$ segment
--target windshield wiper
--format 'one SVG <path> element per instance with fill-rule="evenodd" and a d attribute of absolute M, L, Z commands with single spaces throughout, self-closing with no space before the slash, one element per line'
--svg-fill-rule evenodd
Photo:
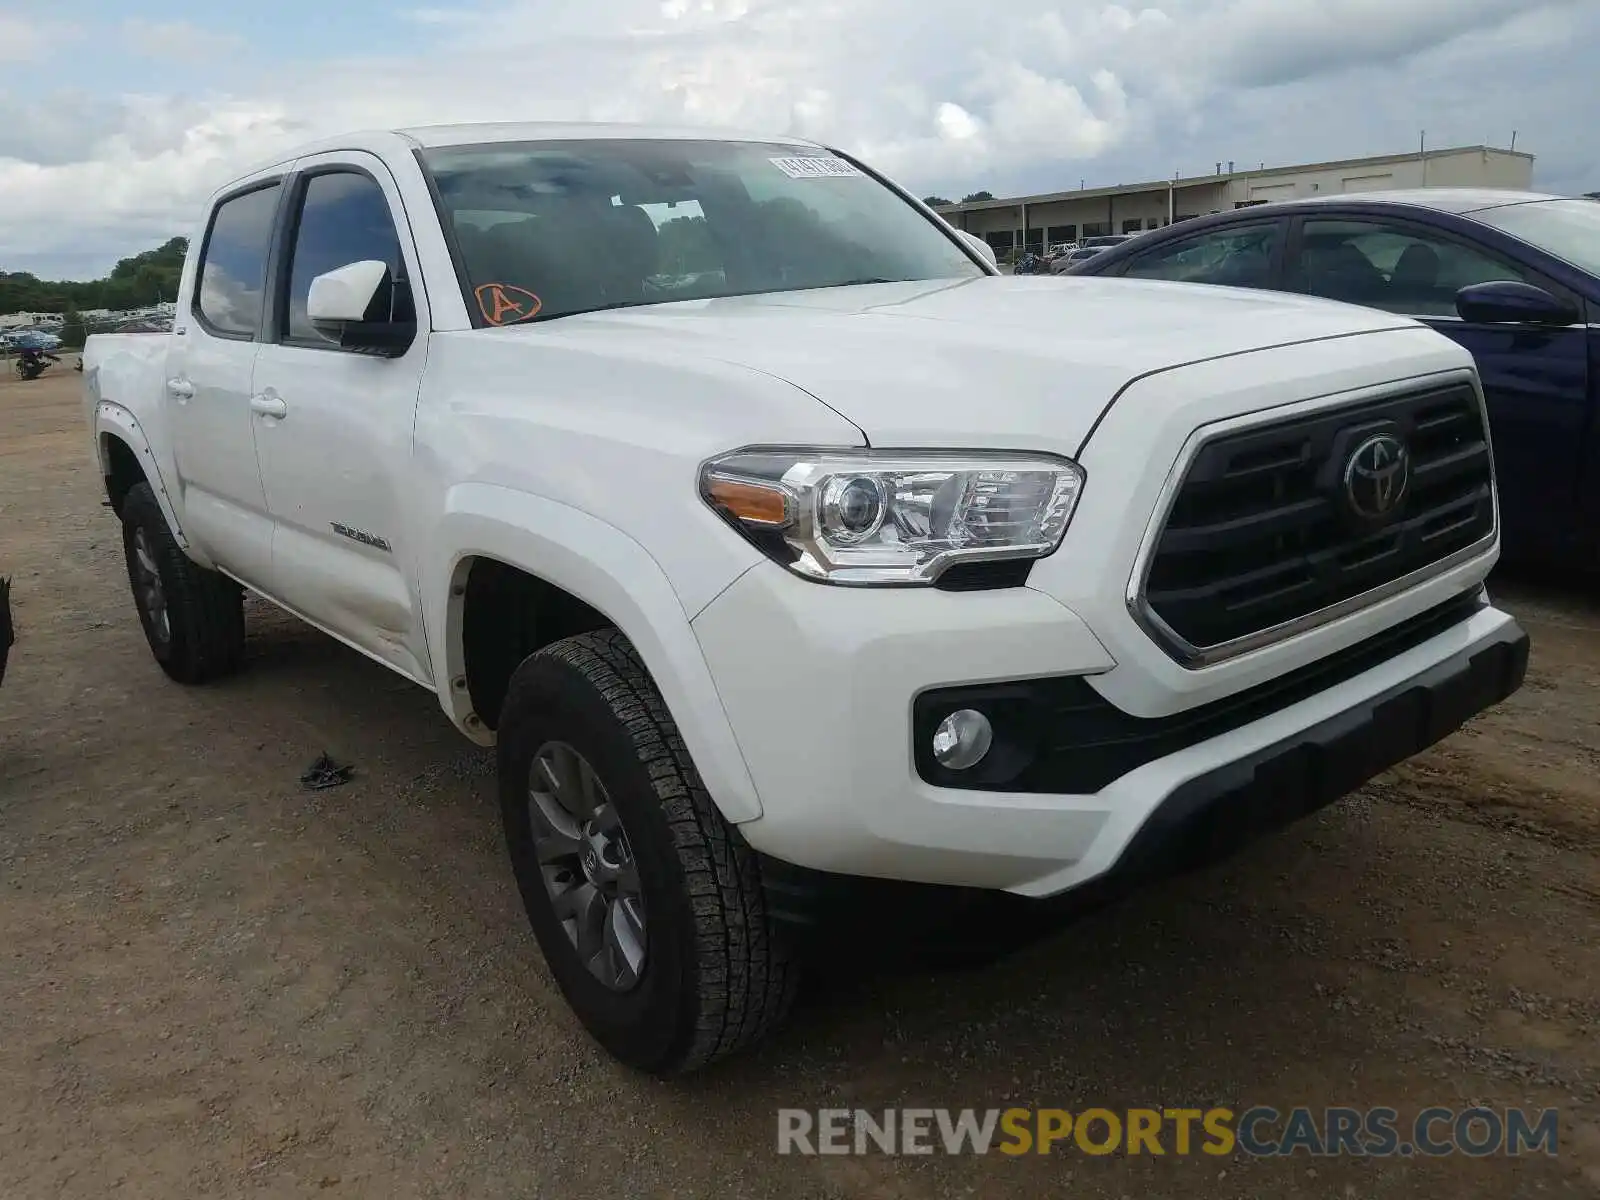
<path fill-rule="evenodd" d="M 541 323 L 566 317 L 631 307 L 639 307 L 660 303 L 659 300 L 650 299 L 648 300 L 633 300 L 610 302 L 594 306 L 551 313 L 547 316 L 539 315 L 521 322 L 514 322 L 514 324 L 524 324 Z"/>
<path fill-rule="evenodd" d="M 786 287 L 753 289 L 748 291 L 717 292 L 700 295 L 673 295 L 669 293 L 643 300 L 618 301 L 583 308 L 537 315 L 524 321 L 509 323 L 522 325 L 543 323 L 568 317 L 624 308 L 650 306 L 681 301 L 709 300 L 744 296 L 777 294 L 788 291 L 802 291 L 838 287 L 907 282 L 880 277 L 864 277 L 800 288 Z"/>

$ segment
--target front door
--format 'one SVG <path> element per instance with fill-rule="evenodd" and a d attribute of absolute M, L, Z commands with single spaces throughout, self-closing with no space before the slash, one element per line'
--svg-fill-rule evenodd
<path fill-rule="evenodd" d="M 1558 562 L 1576 547 L 1574 539 L 1588 534 L 1573 517 L 1582 505 L 1578 490 L 1588 421 L 1587 331 L 1580 326 L 1557 329 L 1436 320 L 1428 322 L 1473 353 L 1483 384 L 1492 433 L 1503 524 L 1503 553 L 1508 562 L 1524 558 Z"/>
<path fill-rule="evenodd" d="M 281 259 L 269 337 L 255 365 L 254 391 L 273 412 L 261 418 L 257 434 L 267 504 L 273 520 L 274 597 L 330 632 L 426 684 L 432 683 L 415 580 L 419 577 L 406 502 L 413 425 L 429 328 L 415 252 L 397 189 L 385 166 L 375 156 L 343 152 L 302 160 L 291 188 L 289 229 Z M 312 328 L 305 313 L 310 281 L 318 275 L 363 259 L 384 261 L 403 285 L 395 293 L 418 309 L 420 334 L 404 356 L 389 358 L 343 350 Z"/>
<path fill-rule="evenodd" d="M 1562 328 L 1463 322 L 1455 310 L 1456 291 L 1470 284 L 1501 280 L 1523 281 L 1565 296 L 1563 289 L 1526 269 L 1439 230 L 1392 218 L 1307 217 L 1291 246 L 1287 284 L 1292 289 L 1417 317 L 1472 352 L 1484 387 L 1496 463 L 1505 559 L 1550 558 L 1568 551 L 1577 528 L 1570 516 L 1579 508 L 1578 488 L 1590 408 L 1587 332 L 1581 325 Z"/>
<path fill-rule="evenodd" d="M 267 264 L 283 184 L 275 180 L 249 185 L 215 207 L 200 253 L 189 309 L 174 322 L 164 381 L 178 487 L 177 508 L 187 536 L 202 555 L 248 584 L 264 582 L 270 575 L 272 532 L 257 457 L 251 383 L 262 331 Z"/>

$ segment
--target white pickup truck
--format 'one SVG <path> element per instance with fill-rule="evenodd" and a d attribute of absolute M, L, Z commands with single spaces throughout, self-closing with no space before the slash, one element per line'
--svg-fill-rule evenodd
<path fill-rule="evenodd" d="M 248 588 L 434 693 L 461 732 L 497 749 L 505 834 L 527 914 L 554 976 L 585 1026 L 621 1061 L 659 1075 L 693 1070 L 764 1035 L 786 1010 L 802 949 L 832 915 L 871 931 L 880 887 L 1045 899 L 1140 880 L 1218 852 L 1335 799 L 1519 688 L 1528 639 L 1482 587 L 1498 552 L 1497 495 L 1479 382 L 1467 352 L 1412 320 L 1327 302 L 1158 282 L 1001 276 L 986 248 L 853 157 L 806 141 L 636 126 L 476 125 L 355 134 L 304 147 L 216 193 L 191 244 L 171 336 L 93 336 L 84 351 L 85 418 L 125 544 L 131 588 L 153 655 L 173 680 L 196 685 L 239 669 L 247 656 L 241 591 Z"/>

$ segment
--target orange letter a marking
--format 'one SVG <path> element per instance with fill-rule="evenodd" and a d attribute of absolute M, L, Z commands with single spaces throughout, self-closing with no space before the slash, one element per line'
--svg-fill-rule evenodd
<path fill-rule="evenodd" d="M 499 283 L 488 283 L 475 288 L 475 294 L 484 318 L 491 325 L 501 325 L 527 319 L 537 314 L 542 306 L 542 302 L 537 295 L 523 289 Z"/>

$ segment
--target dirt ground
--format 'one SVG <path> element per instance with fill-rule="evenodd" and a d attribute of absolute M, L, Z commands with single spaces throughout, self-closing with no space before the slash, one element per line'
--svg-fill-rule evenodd
<path fill-rule="evenodd" d="M 67 1196 L 713 1197 L 1437 1197 L 1590 1196 L 1600 1189 L 1600 602 L 1591 595 L 1499 582 L 1496 591 L 1535 638 L 1529 683 L 1502 708 L 1344 803 L 1208 872 L 1164 885 L 982 972 L 831 979 L 804 997 L 789 1027 L 763 1051 L 683 1084 L 643 1082 L 600 1056 L 562 1004 L 524 920 L 500 843 L 490 755 L 460 740 L 425 693 L 291 619 L 251 602 L 248 671 L 223 685 L 190 691 L 166 681 L 144 647 L 77 407 L 78 374 L 59 367 L 37 383 L 0 380 L 0 573 L 12 574 L 19 640 L 0 695 L 0 1198 Z M 779 1107 L 1009 1106 L 1368 1106 L 1560 1108 L 1557 1156 L 1343 1159 L 1180 1156 L 778 1157 Z M 312 794 L 296 778 L 322 750 L 358 767 L 350 786 Z"/>

